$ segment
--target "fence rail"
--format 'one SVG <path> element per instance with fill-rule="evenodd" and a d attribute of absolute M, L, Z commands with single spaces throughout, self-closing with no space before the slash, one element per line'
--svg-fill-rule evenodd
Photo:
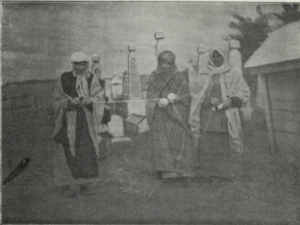
<path fill-rule="evenodd" d="M 29 128 L 38 125 L 47 124 L 51 122 L 52 112 L 51 106 L 52 96 L 45 94 L 40 94 L 36 95 L 11 96 L 4 96 L 2 99 L 2 119 L 3 129 L 5 133 L 7 126 L 12 127 L 19 129 Z"/>

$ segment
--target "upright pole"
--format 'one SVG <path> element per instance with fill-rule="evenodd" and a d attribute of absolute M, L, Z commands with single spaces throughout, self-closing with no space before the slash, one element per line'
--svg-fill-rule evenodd
<path fill-rule="evenodd" d="M 129 44 L 128 47 L 129 54 L 128 55 L 128 68 L 129 84 L 129 99 L 133 98 L 132 97 L 132 78 L 131 63 L 130 56 L 131 52 L 135 51 L 135 46 L 133 44 Z"/>
<path fill-rule="evenodd" d="M 161 39 L 156 39 L 156 43 L 155 48 L 156 58 L 158 55 L 158 48 L 159 40 Z"/>
<path fill-rule="evenodd" d="M 156 31 L 154 36 L 156 40 L 155 50 L 156 58 L 158 55 L 158 47 L 159 41 L 160 39 L 164 39 L 163 32 L 164 31 L 159 30 L 157 31 Z"/>
<path fill-rule="evenodd" d="M 271 103 L 269 93 L 269 89 L 267 77 L 267 74 L 261 74 L 257 76 L 261 76 L 263 88 L 264 90 L 264 100 L 265 104 L 264 108 L 266 117 L 266 121 L 268 130 L 269 141 L 270 149 L 270 153 L 273 154 L 277 152 L 276 140 L 275 135 L 273 128 L 273 121 L 272 114 Z"/>
<path fill-rule="evenodd" d="M 201 56 L 206 53 L 207 49 L 204 44 L 199 44 L 197 50 L 198 54 L 197 67 L 197 73 L 199 73 L 200 59 Z"/>
<path fill-rule="evenodd" d="M 130 57 L 131 51 L 129 51 L 128 58 L 128 71 L 129 85 L 129 98 L 130 100 L 132 95 L 131 88 L 131 71 L 130 68 L 131 70 L 130 66 L 131 68 L 130 63 Z"/>

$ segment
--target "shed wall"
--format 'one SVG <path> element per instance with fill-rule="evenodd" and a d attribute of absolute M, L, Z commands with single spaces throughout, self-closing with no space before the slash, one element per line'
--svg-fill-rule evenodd
<path fill-rule="evenodd" d="M 290 159 L 294 159 L 299 158 L 300 154 L 300 70 L 291 71 L 283 72 L 275 74 L 270 74 L 267 76 L 270 101 L 271 105 L 271 112 L 273 124 L 273 129 L 275 134 L 277 145 L 278 150 L 285 155 Z"/>

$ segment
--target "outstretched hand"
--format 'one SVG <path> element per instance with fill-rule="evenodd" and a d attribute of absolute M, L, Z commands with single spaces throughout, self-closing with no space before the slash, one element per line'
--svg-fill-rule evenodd
<path fill-rule="evenodd" d="M 177 94 L 171 93 L 170 94 L 169 93 L 167 97 L 169 101 L 173 103 L 177 101 L 179 98 Z"/>
<path fill-rule="evenodd" d="M 71 104 L 76 107 L 77 107 L 80 105 L 80 101 L 79 98 L 72 98 L 71 100 Z"/>
<path fill-rule="evenodd" d="M 162 108 L 165 108 L 168 104 L 168 100 L 165 98 L 161 99 L 160 99 L 158 103 L 158 106 Z"/>
<path fill-rule="evenodd" d="M 87 105 L 91 103 L 92 103 L 92 101 L 90 97 L 85 97 L 87 98 L 84 98 L 82 102 L 83 102 L 83 105 Z"/>
<path fill-rule="evenodd" d="M 222 102 L 217 98 L 211 98 L 210 102 L 212 106 L 216 106 L 220 104 Z"/>
<path fill-rule="evenodd" d="M 232 104 L 232 99 L 228 98 L 224 101 L 224 104 L 223 109 L 225 109 L 225 110 L 230 108 Z"/>

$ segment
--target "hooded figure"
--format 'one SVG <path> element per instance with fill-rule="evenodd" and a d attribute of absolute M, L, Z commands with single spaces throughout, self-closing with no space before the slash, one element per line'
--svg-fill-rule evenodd
<path fill-rule="evenodd" d="M 102 79 L 102 72 L 100 62 L 100 56 L 97 54 L 93 54 L 92 56 L 92 60 L 93 64 L 92 65 L 91 70 L 94 74 L 95 75 L 100 79 Z"/>
<path fill-rule="evenodd" d="M 103 115 L 104 106 L 103 89 L 100 85 L 99 80 L 92 72 L 88 71 L 88 58 L 84 52 L 77 52 L 72 55 L 71 59 L 73 70 L 68 72 L 64 72 L 58 79 L 54 89 L 54 98 L 53 106 L 55 114 L 54 117 L 55 122 L 54 126 L 53 137 L 57 145 L 54 152 L 54 181 L 57 186 L 63 186 L 63 192 L 65 196 L 73 196 L 76 194 L 70 185 L 80 184 L 80 194 L 93 194 L 88 185 L 98 177 L 98 167 L 96 154 L 98 151 L 99 145 L 102 139 L 100 135 L 102 128 L 101 124 Z"/>
<path fill-rule="evenodd" d="M 150 76 L 147 97 L 148 100 L 146 106 L 147 114 L 147 118 L 153 142 L 154 170 L 160 174 L 162 178 L 189 177 L 194 176 L 194 169 L 197 165 L 197 163 L 192 144 L 191 135 L 187 130 L 190 104 L 190 98 L 187 80 L 177 68 L 175 64 L 175 55 L 170 51 L 163 51 L 158 57 L 158 65 L 156 70 L 154 70 Z"/>
<path fill-rule="evenodd" d="M 205 65 L 200 70 L 196 80 L 190 85 L 190 87 L 192 98 L 192 104 L 189 122 L 191 125 L 194 132 L 199 134 L 200 128 L 205 129 L 207 126 L 207 131 L 215 132 L 219 133 L 228 132 L 230 136 L 230 147 L 237 152 L 243 152 L 242 127 L 239 110 L 245 110 L 244 108 L 249 105 L 250 95 L 250 90 L 242 75 L 242 69 L 232 66 L 228 62 L 228 52 L 224 49 L 220 47 L 213 47 L 209 53 Z M 212 108 L 217 106 L 220 106 L 216 111 L 211 113 Z M 210 120 L 208 120 L 211 114 Z"/>

